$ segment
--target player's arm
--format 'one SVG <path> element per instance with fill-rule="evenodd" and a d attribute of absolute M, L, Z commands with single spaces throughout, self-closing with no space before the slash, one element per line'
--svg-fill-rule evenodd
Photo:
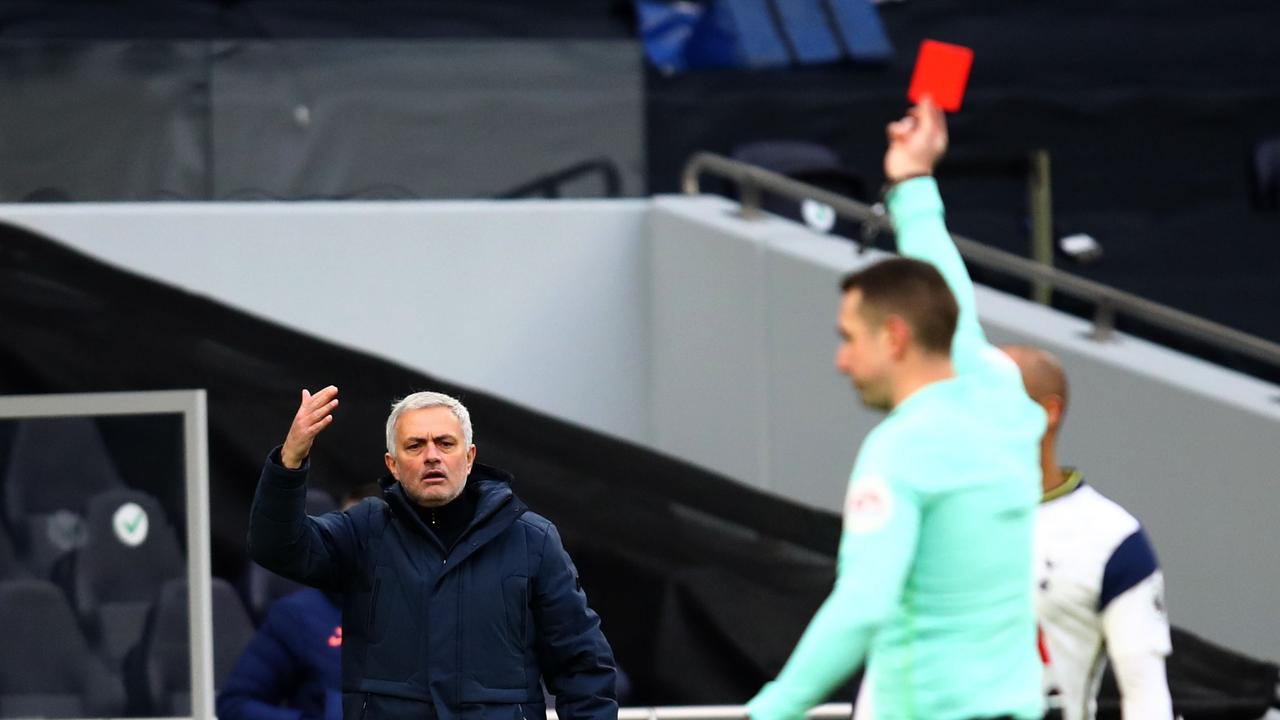
<path fill-rule="evenodd" d="M 1172 709 L 1165 669 L 1165 659 L 1171 650 L 1169 627 L 1164 605 L 1163 580 L 1153 548 L 1145 531 L 1139 528 L 1120 544 L 1109 559 L 1103 573 L 1099 601 L 1104 639 L 1121 694 L 1122 716 L 1127 720 L 1172 718 Z"/>
<path fill-rule="evenodd" d="M 944 277 L 958 304 L 959 316 L 951 354 L 961 371 L 989 346 L 978 320 L 973 284 L 945 224 L 943 204 L 932 173 L 947 149 L 948 140 L 945 116 L 942 110 L 926 98 L 904 117 L 887 127 L 888 147 L 885 157 L 885 174 L 892 186 L 887 198 L 888 210 L 896 232 L 899 252 L 904 256 L 928 262 L 936 267 Z"/>
<path fill-rule="evenodd" d="M 845 526 L 840 545 L 835 586 L 832 592 L 815 615 L 777 679 L 766 685 L 747 707 L 752 720 L 798 720 L 810 708 L 824 700 L 862 664 L 874 634 L 896 609 L 915 550 L 921 512 L 914 493 L 875 473 L 855 474 L 845 508 Z"/>
<path fill-rule="evenodd" d="M 1148 652 L 1137 654 L 1111 656 L 1113 668 L 1121 695 L 1121 717 L 1125 720 L 1171 720 L 1173 716 L 1172 704 L 1167 682 L 1165 656 Z"/>

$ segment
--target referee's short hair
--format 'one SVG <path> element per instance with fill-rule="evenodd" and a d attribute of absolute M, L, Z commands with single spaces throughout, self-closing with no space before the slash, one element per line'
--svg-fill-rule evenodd
<path fill-rule="evenodd" d="M 847 274 L 841 281 L 841 289 L 844 294 L 856 289 L 861 293 L 860 311 L 871 324 L 878 326 L 890 315 L 897 315 L 903 318 L 911 329 L 917 345 L 927 353 L 949 355 L 958 317 L 958 305 L 940 272 L 932 264 L 908 258 L 891 258 L 876 263 L 864 269 Z"/>

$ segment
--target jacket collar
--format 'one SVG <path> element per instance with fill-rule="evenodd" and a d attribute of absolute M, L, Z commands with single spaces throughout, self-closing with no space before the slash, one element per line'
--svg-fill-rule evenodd
<path fill-rule="evenodd" d="M 514 475 L 495 467 L 475 462 L 463 492 L 472 493 L 476 500 L 476 512 L 471 522 L 460 537 L 448 559 L 447 565 L 458 564 L 467 556 L 509 528 L 529 508 L 515 494 L 511 488 Z M 438 539 L 423 524 L 400 483 L 388 474 L 379 480 L 384 489 L 384 494 L 396 517 L 439 547 Z"/>
<path fill-rule="evenodd" d="M 1084 484 L 1082 472 L 1075 468 L 1069 467 L 1060 468 L 1065 476 L 1064 482 L 1057 487 L 1047 492 L 1042 494 L 1041 504 L 1047 503 L 1072 493 Z"/>

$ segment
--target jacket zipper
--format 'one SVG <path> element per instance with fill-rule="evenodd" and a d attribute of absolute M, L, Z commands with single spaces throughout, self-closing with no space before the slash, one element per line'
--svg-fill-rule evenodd
<path fill-rule="evenodd" d="M 458 670 L 455 674 L 455 699 L 460 702 L 461 696 L 461 678 L 465 670 L 463 666 L 463 650 L 464 640 L 463 635 L 464 623 L 460 621 L 463 616 L 463 598 L 462 587 L 464 573 L 459 572 L 455 574 L 457 581 L 457 592 L 455 601 L 456 605 L 457 618 L 459 619 L 456 635 L 454 667 Z"/>
<path fill-rule="evenodd" d="M 362 705 L 361 712 L 360 716 L 361 720 L 365 720 L 367 714 L 367 710 L 369 697 L 369 693 L 365 693 Z"/>

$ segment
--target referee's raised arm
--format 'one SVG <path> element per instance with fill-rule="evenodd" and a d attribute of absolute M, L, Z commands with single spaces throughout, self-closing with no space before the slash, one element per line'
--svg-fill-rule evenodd
<path fill-rule="evenodd" d="M 903 117 L 887 126 L 888 147 L 884 159 L 884 168 L 888 182 L 887 207 L 896 232 L 898 249 L 901 255 L 930 263 L 942 274 L 955 299 L 959 311 L 952 346 L 952 356 L 958 372 L 963 372 L 981 362 L 991 348 L 979 323 L 973 285 L 966 268 L 945 224 L 944 208 L 933 173 L 948 148 L 949 140 L 945 114 L 926 97 Z"/>

